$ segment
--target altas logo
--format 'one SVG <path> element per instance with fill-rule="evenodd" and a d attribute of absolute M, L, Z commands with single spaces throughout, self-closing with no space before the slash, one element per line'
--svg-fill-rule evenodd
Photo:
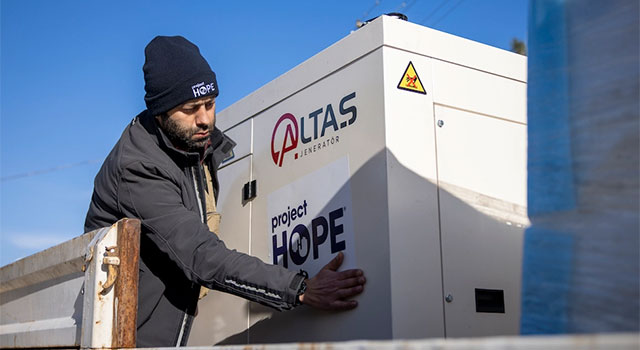
<path fill-rule="evenodd" d="M 271 151 L 272 159 L 275 165 L 282 168 L 285 158 L 296 160 L 327 148 L 338 143 L 340 139 L 339 130 L 351 125 L 357 120 L 357 108 L 355 104 L 349 102 L 356 97 L 356 92 L 352 92 L 341 99 L 338 106 L 337 117 L 333 106 L 330 102 L 326 107 L 317 109 L 305 116 L 297 118 L 291 113 L 284 113 L 277 121 L 272 132 L 271 145 Z"/>
<path fill-rule="evenodd" d="M 298 144 L 299 134 L 298 124 L 295 117 L 290 113 L 286 113 L 279 118 L 274 128 L 271 141 L 271 150 L 272 158 L 275 164 L 281 167 L 285 154 L 290 151 L 296 149 Z M 274 141 L 277 139 L 282 139 L 280 150 L 276 150 Z M 284 132 L 284 135 L 277 135 L 278 131 Z"/>

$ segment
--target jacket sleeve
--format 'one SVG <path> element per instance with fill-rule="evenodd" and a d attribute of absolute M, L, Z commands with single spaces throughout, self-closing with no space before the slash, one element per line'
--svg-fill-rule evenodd
<path fill-rule="evenodd" d="M 297 291 L 303 279 L 300 275 L 279 266 L 266 264 L 259 259 L 227 248 L 217 235 L 211 233 L 206 225 L 201 222 L 198 214 L 186 208 L 182 200 L 181 187 L 167 173 L 157 166 L 137 162 L 128 165 L 123 170 L 118 188 L 118 199 L 121 209 L 126 215 L 138 218 L 146 229 L 142 230 L 158 248 L 169 256 L 191 281 L 211 289 L 216 289 L 240 296 L 280 310 L 291 309 L 295 304 Z"/>

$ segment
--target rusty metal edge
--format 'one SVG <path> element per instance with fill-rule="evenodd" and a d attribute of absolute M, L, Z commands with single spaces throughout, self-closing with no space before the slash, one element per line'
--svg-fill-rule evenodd
<path fill-rule="evenodd" d="M 114 325 L 113 329 L 112 346 L 115 348 L 135 348 L 136 344 L 136 331 L 138 292 L 139 259 L 140 241 L 140 220 L 136 219 L 129 219 L 125 218 L 117 222 L 118 238 L 117 237 L 118 254 L 120 259 L 119 272 L 119 276 L 115 284 Z"/>

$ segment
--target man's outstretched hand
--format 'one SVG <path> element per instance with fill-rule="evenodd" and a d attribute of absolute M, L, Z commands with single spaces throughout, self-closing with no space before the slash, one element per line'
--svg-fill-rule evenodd
<path fill-rule="evenodd" d="M 348 299 L 359 294 L 363 291 L 366 280 L 362 270 L 358 269 L 354 269 L 338 272 L 337 270 L 341 265 L 344 259 L 344 253 L 340 252 L 312 278 L 306 281 L 307 288 L 303 295 L 299 297 L 301 302 L 312 307 L 325 310 L 346 310 L 355 308 L 357 305 L 357 301 Z"/>

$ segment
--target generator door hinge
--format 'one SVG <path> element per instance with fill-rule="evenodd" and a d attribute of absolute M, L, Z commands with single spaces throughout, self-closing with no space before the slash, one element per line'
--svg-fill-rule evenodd
<path fill-rule="evenodd" d="M 247 202 L 253 200 L 257 195 L 257 187 L 256 180 L 253 180 L 243 185 L 242 196 L 243 202 Z"/>

